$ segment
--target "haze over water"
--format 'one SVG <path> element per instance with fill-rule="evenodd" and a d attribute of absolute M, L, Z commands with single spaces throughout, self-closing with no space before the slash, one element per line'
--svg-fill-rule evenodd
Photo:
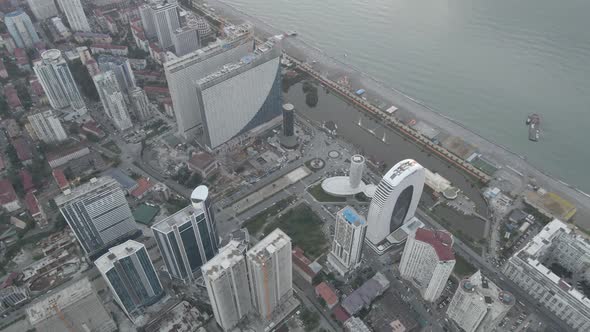
<path fill-rule="evenodd" d="M 349 63 L 381 81 L 423 102 L 438 111 L 457 120 L 476 132 L 525 156 L 534 165 L 590 193 L 590 177 L 586 166 L 590 163 L 589 135 L 590 131 L 590 31 L 588 23 L 590 1 L 582 0 L 361 0 L 222 0 L 278 28 L 298 30 L 300 37 L 334 57 Z M 542 135 L 539 143 L 529 142 L 524 120 L 533 111 L 542 115 Z"/>

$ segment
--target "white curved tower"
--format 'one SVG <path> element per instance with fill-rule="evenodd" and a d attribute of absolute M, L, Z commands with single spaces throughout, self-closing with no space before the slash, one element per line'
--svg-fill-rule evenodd
<path fill-rule="evenodd" d="M 421 195 L 425 181 L 425 169 L 418 163 L 414 160 L 408 159 L 400 162 L 394 166 L 388 171 L 379 184 L 370 205 L 367 221 L 368 225 L 366 238 L 372 243 L 376 245 L 383 241 L 388 235 L 413 217 Z"/>
<path fill-rule="evenodd" d="M 349 180 L 351 188 L 358 188 L 361 183 L 363 174 L 365 167 L 365 158 L 361 155 L 353 155 L 351 158 L 351 163 L 349 175 Z"/>

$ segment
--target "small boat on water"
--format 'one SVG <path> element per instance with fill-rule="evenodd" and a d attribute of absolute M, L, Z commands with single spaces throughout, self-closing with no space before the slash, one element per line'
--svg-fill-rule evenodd
<path fill-rule="evenodd" d="M 293 30 L 288 30 L 290 31 L 287 31 L 283 34 L 286 36 L 294 37 L 297 36 L 298 32 L 297 34 L 297 31 Z"/>
<path fill-rule="evenodd" d="M 527 118 L 525 123 L 528 125 L 529 129 L 529 140 L 533 141 L 535 142 L 539 140 L 540 136 L 540 129 L 541 119 L 539 115 L 535 113 L 531 113 Z"/>

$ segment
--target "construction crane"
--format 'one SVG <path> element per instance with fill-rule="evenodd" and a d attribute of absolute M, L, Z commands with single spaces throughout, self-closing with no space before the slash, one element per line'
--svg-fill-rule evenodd
<path fill-rule="evenodd" d="M 75 330 L 69 321 L 68 321 L 63 313 L 57 305 L 58 304 L 54 302 L 52 305 L 52 306 L 54 310 L 58 316 L 64 323 L 64 324 L 70 332 L 76 332 Z"/>

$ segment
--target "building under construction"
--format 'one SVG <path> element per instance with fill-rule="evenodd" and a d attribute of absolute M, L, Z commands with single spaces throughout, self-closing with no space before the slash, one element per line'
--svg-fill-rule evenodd
<path fill-rule="evenodd" d="M 90 331 L 111 332 L 117 330 L 117 326 L 104 307 L 88 279 L 84 278 L 64 285 L 45 296 L 39 298 L 26 308 L 26 314 L 30 323 L 38 332 L 61 331 L 67 332 L 80 331 Z"/>

